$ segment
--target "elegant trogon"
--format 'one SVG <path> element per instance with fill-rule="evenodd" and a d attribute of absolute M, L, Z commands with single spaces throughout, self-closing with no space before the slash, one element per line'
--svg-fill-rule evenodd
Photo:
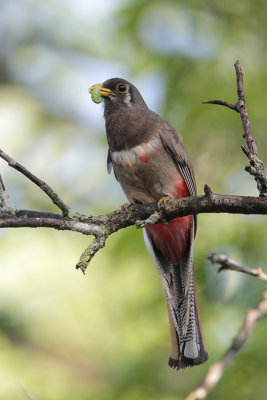
<path fill-rule="evenodd" d="M 164 197 L 179 198 L 196 194 L 196 186 L 192 164 L 179 136 L 171 124 L 149 109 L 137 88 L 128 81 L 118 78 L 113 78 L 106 81 L 101 85 L 93 85 L 90 89 L 93 100 L 98 103 L 104 100 L 104 114 L 108 146 L 107 167 L 109 174 L 113 166 L 114 173 L 122 188 L 129 202 L 148 203 L 158 201 Z M 201 328 L 194 272 L 193 257 L 194 238 L 196 231 L 196 216 L 191 215 L 183 217 L 177 217 L 167 223 L 160 223 L 148 226 L 144 230 L 145 243 L 149 251 L 153 256 L 165 290 L 169 318 L 171 342 L 170 366 L 179 369 L 203 363 L 207 360 L 207 353 L 205 349 Z M 94 94 L 99 90 L 99 98 Z"/>

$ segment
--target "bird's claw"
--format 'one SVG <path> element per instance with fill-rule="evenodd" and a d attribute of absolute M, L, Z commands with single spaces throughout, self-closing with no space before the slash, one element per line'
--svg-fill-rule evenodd
<path fill-rule="evenodd" d="M 172 199 L 171 198 L 170 196 L 165 196 L 161 198 L 158 202 L 158 207 L 161 208 L 162 206 L 166 206 L 168 201 Z"/>
<path fill-rule="evenodd" d="M 124 204 L 120 205 L 119 209 L 120 207 L 120 211 L 124 211 L 132 204 L 130 203 L 122 203 Z"/>

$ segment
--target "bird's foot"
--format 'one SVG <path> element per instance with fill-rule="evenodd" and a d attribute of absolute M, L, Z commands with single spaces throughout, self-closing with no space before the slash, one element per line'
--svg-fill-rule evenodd
<path fill-rule="evenodd" d="M 119 209 L 120 207 L 120 211 L 124 211 L 132 204 L 130 203 L 122 203 L 124 204 L 120 205 Z"/>
<path fill-rule="evenodd" d="M 171 198 L 170 196 L 165 196 L 161 198 L 158 202 L 158 206 L 160 209 L 163 205 L 163 207 L 166 206 L 168 201 L 172 199 Z"/>

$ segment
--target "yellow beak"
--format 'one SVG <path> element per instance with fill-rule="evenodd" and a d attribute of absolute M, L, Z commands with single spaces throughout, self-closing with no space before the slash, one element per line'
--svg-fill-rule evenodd
<path fill-rule="evenodd" d="M 104 99 L 100 97 L 107 97 L 113 95 L 114 97 L 115 93 L 114 94 L 110 89 L 106 88 L 105 88 L 100 84 L 95 84 L 89 88 L 89 92 L 91 95 L 92 99 L 95 103 L 99 103 L 103 101 Z"/>

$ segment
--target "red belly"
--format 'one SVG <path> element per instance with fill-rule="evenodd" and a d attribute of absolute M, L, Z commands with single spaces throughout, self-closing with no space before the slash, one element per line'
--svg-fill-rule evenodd
<path fill-rule="evenodd" d="M 149 226 L 146 229 L 146 231 L 150 240 L 153 244 L 166 258 L 171 260 L 176 263 L 179 263 L 187 245 L 189 236 L 193 223 L 193 215 L 188 216 L 175 218 L 168 223 L 162 223 Z M 189 192 L 185 182 L 183 178 L 179 175 L 177 179 L 174 192 L 172 193 L 172 197 L 177 198 L 185 197 L 189 196 Z"/>

